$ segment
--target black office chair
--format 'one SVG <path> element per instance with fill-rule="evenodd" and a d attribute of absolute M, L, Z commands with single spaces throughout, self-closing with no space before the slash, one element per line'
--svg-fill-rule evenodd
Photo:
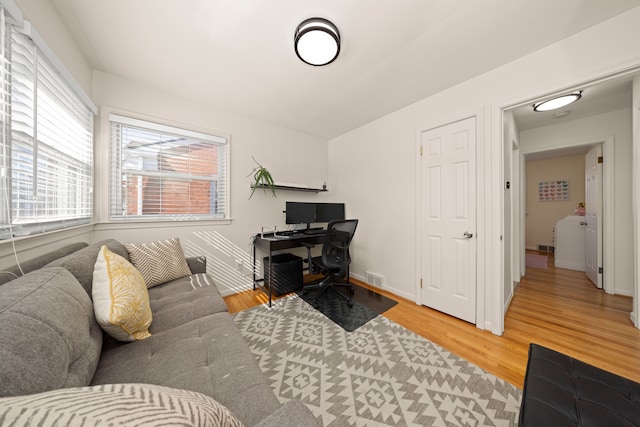
<path fill-rule="evenodd" d="M 304 244 L 308 250 L 309 273 L 316 274 L 322 273 L 327 275 L 322 281 L 316 284 L 305 286 L 303 289 L 303 294 L 312 289 L 321 289 L 321 292 L 313 299 L 312 304 L 317 309 L 319 305 L 319 299 L 330 289 L 346 300 L 349 307 L 353 307 L 353 303 L 350 297 L 336 290 L 335 287 L 347 287 L 349 296 L 354 294 L 353 286 L 349 282 L 349 267 L 351 260 L 349 252 L 349 247 L 358 223 L 358 219 L 351 219 L 347 220 L 337 220 L 329 222 L 322 249 L 322 255 L 317 257 L 311 257 L 311 249 L 315 246 L 312 244 Z M 333 281 L 340 278 L 346 278 L 346 283 Z"/>

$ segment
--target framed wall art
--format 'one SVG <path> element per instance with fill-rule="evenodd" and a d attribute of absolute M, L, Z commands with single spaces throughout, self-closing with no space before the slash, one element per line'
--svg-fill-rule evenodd
<path fill-rule="evenodd" d="M 565 179 L 558 179 L 560 180 L 540 181 L 538 183 L 538 200 L 542 202 L 563 201 L 569 200 L 569 182 Z"/>

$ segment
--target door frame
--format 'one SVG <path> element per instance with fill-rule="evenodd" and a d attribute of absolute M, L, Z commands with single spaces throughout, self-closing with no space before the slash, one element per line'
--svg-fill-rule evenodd
<path fill-rule="evenodd" d="M 587 160 L 590 153 L 595 150 L 595 154 L 596 200 L 596 218 L 595 222 L 596 240 L 595 244 L 597 249 L 595 262 L 596 274 L 594 285 L 600 289 L 604 289 L 604 281 L 603 274 L 596 270 L 600 267 L 604 267 L 604 248 L 603 231 L 604 222 L 603 218 L 604 214 L 603 205 L 603 201 L 604 163 L 598 163 L 598 156 L 604 158 L 603 148 L 602 144 L 598 144 L 590 148 L 585 157 L 585 194 L 586 210 L 585 215 L 589 216 L 589 190 L 586 179 L 588 173 L 588 168 L 593 167 L 594 163 L 588 164 Z M 587 224 L 585 232 L 589 232 L 589 221 L 587 218 Z M 587 253 L 589 250 L 589 240 L 586 240 L 586 245 Z M 587 262 L 585 268 L 589 272 L 588 263 Z M 589 274 L 587 275 L 591 281 Z"/>
<path fill-rule="evenodd" d="M 640 72 L 640 65 L 634 62 L 625 67 L 613 69 L 607 73 L 593 74 L 584 80 L 567 82 L 567 84 L 550 88 L 547 92 L 540 90 L 516 97 L 498 100 L 491 104 L 487 113 L 490 122 L 487 126 L 495 136 L 487 150 L 495 150 L 494 156 L 502 160 L 505 147 L 504 132 L 505 123 L 504 116 L 505 112 L 516 107 L 529 104 L 548 97 L 580 89 L 620 77 L 636 75 Z M 636 180 L 640 172 L 640 76 L 636 76 L 634 80 L 632 106 L 633 117 L 632 124 L 632 179 Z M 501 335 L 504 331 L 504 322 L 508 306 L 504 305 L 500 299 L 504 292 L 505 275 L 501 271 L 493 277 L 498 281 L 498 288 L 491 300 L 493 301 L 493 308 L 486 313 L 497 323 L 492 329 L 494 334 Z M 633 247 L 635 255 L 640 254 L 640 203 L 640 186 L 636 186 L 631 190 L 635 200 L 632 202 L 634 231 Z M 633 306 L 630 318 L 636 328 L 640 328 L 640 268 L 637 264 L 634 269 L 633 298 Z M 499 228 L 510 245 L 504 245 L 502 249 L 511 245 L 512 236 L 505 230 L 503 218 L 501 216 Z M 493 201 L 495 210 L 501 212 L 504 208 L 504 198 L 501 196 Z M 500 168 L 500 176 L 496 183 L 504 182 L 503 161 Z M 610 259 L 603 261 L 605 265 L 614 265 Z M 640 261 L 639 256 L 635 256 L 633 261 Z M 504 256 L 499 260 L 500 264 L 504 262 Z M 603 193 L 609 192 L 608 188 Z"/>
<path fill-rule="evenodd" d="M 485 264 L 491 261 L 491 257 L 486 257 L 484 253 L 491 253 L 492 248 L 488 248 L 490 241 L 486 238 L 488 225 L 484 215 L 485 201 L 491 192 L 491 175 L 486 177 L 485 170 L 493 170 L 490 166 L 492 160 L 488 154 L 485 145 L 485 140 L 489 139 L 486 134 L 485 113 L 483 109 L 473 109 L 466 112 L 433 120 L 418 126 L 415 133 L 415 150 L 416 156 L 415 166 L 416 170 L 415 177 L 415 227 L 416 231 L 415 242 L 416 257 L 414 261 L 415 273 L 416 304 L 423 305 L 421 288 L 422 268 L 422 253 L 421 236 L 424 231 L 421 223 L 422 213 L 422 160 L 421 153 L 422 133 L 433 129 L 471 118 L 475 118 L 476 128 L 476 186 L 476 303 L 476 327 L 480 329 L 488 329 L 492 330 L 491 323 L 486 321 L 485 298 L 488 269 Z"/>
<path fill-rule="evenodd" d="M 513 298 L 516 287 L 524 273 L 525 259 L 513 248 L 518 248 L 522 243 L 522 225 L 520 221 L 520 212 L 524 211 L 524 206 L 521 202 L 520 197 L 522 185 L 521 174 L 522 165 L 520 151 L 519 136 L 514 132 L 514 128 L 505 124 L 502 130 L 504 144 L 503 153 L 503 168 L 504 184 L 502 188 L 503 194 L 503 218 L 504 236 L 502 258 L 504 283 L 500 290 L 504 298 L 502 302 L 503 306 L 502 311 L 506 312 Z M 513 120 L 512 114 L 508 121 L 512 124 Z"/>

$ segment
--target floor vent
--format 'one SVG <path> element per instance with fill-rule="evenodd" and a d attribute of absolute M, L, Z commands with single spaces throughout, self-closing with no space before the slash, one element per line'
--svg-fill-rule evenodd
<path fill-rule="evenodd" d="M 366 271 L 366 283 L 377 287 L 382 288 L 384 284 L 384 278 L 382 275 L 368 271 Z"/>

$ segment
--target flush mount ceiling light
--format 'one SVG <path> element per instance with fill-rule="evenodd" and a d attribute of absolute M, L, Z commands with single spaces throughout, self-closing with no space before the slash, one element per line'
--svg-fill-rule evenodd
<path fill-rule="evenodd" d="M 294 40 L 294 45 L 297 56 L 305 63 L 315 66 L 321 66 L 326 65 L 334 61 L 337 57 L 340 51 L 340 34 L 337 28 L 333 23 L 326 19 L 317 17 L 308 19 L 299 24 L 296 30 Z"/>
<path fill-rule="evenodd" d="M 548 100 L 533 104 L 534 111 L 538 112 L 542 112 L 556 109 L 561 108 L 574 102 L 575 102 L 581 98 L 581 91 L 577 91 L 572 93 L 559 96 Z"/>

